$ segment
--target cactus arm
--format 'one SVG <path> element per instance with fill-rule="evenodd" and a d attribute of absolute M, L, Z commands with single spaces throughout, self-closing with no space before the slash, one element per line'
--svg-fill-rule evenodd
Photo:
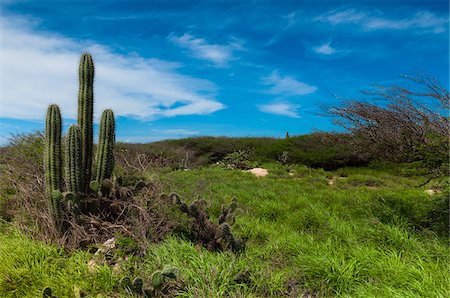
<path fill-rule="evenodd" d="M 111 177 L 114 165 L 114 153 L 115 131 L 115 125 L 114 114 L 112 110 L 108 109 L 103 111 L 100 124 L 100 131 L 99 140 L 96 157 L 96 180 L 100 185 L 104 179 L 108 179 Z"/>
<path fill-rule="evenodd" d="M 62 167 L 61 144 L 61 130 L 62 124 L 60 110 L 58 106 L 53 104 L 48 107 L 46 118 L 45 140 L 44 159 L 46 186 L 46 190 L 49 201 L 49 209 L 55 223 L 57 224 L 61 221 L 60 198 L 59 194 L 62 192 Z"/>
<path fill-rule="evenodd" d="M 61 144 L 61 116 L 59 108 L 57 105 L 54 104 L 49 106 L 47 113 L 46 120 L 46 128 L 45 137 L 46 141 L 45 146 L 45 153 L 44 162 L 46 169 L 46 174 L 47 190 L 49 195 L 53 190 L 61 190 L 62 186 L 62 173 Z"/>
<path fill-rule="evenodd" d="M 82 147 L 81 154 L 83 173 L 83 179 L 82 184 L 84 192 L 88 192 L 89 184 L 91 177 L 93 143 L 93 108 L 94 96 L 93 92 L 94 76 L 94 66 L 92 56 L 85 52 L 80 59 L 79 72 L 79 83 L 78 106 L 78 122 L 81 132 L 81 143 Z"/>
<path fill-rule="evenodd" d="M 68 133 L 66 137 L 65 174 L 65 179 L 67 191 L 72 192 L 76 194 L 80 194 L 83 190 L 82 185 L 83 172 L 82 168 L 81 151 L 81 135 L 79 127 L 73 124 L 69 129 Z"/>

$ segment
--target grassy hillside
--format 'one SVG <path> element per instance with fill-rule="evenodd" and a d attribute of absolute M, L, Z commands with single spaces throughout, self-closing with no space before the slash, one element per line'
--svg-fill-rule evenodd
<path fill-rule="evenodd" d="M 0 297 L 40 297 L 44 287 L 51 287 L 56 297 L 139 297 L 119 284 L 123 276 L 142 277 L 146 285 L 151 284 L 151 273 L 167 265 L 177 267 L 177 279 L 166 282 L 164 292 L 167 296 L 196 297 L 394 297 L 447 297 L 450 293 L 448 238 L 434 231 L 427 220 L 434 204 L 443 200 L 444 193 L 428 194 L 425 187 L 417 187 L 424 178 L 404 174 L 399 167 L 378 166 L 354 168 L 348 167 L 327 171 L 296 164 L 283 165 L 274 161 L 267 163 L 262 159 L 252 161 L 269 170 L 269 176 L 258 178 L 246 172 L 217 165 L 207 165 L 187 170 L 177 170 L 171 167 L 132 169 L 133 161 L 119 162 L 118 173 L 131 173 L 154 183 L 167 193 L 175 191 L 188 202 L 200 196 L 207 200 L 212 218 L 219 216 L 221 206 L 236 198 L 240 208 L 232 230 L 237 236 L 247 239 L 246 249 L 240 253 L 207 251 L 176 231 L 170 233 L 159 243 L 149 241 L 146 251 L 137 253 L 132 239 L 118 235 L 119 246 L 108 256 L 109 260 L 92 267 L 95 249 L 88 248 L 69 250 L 34 240 L 27 234 L 18 231 L 13 219 L 2 219 L 0 244 Z M 145 152 L 145 147 L 163 146 L 160 143 L 130 147 L 119 147 L 118 151 L 135 152 Z M 213 151 L 209 144 L 201 152 Z M 7 194 L 2 192 L 2 201 L 7 200 Z"/>
<path fill-rule="evenodd" d="M 284 153 L 286 158 L 285 163 L 298 163 L 316 168 L 335 169 L 344 166 L 366 165 L 371 158 L 355 152 L 351 135 L 347 134 L 321 133 L 314 133 L 306 135 L 293 136 L 286 139 L 246 137 L 237 138 L 223 137 L 197 137 L 182 139 L 168 140 L 146 144 L 118 144 L 118 152 L 128 151 L 128 155 L 135 153 L 141 153 L 164 156 L 175 167 L 179 166 L 182 160 L 187 160 L 189 166 L 196 166 L 210 164 L 220 161 L 228 154 L 238 151 L 247 151 L 249 161 L 258 162 L 280 161 Z"/>

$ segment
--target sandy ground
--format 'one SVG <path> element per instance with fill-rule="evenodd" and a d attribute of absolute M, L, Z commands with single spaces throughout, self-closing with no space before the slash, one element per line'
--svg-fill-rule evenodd
<path fill-rule="evenodd" d="M 254 168 L 246 171 L 249 172 L 253 174 L 258 177 L 263 177 L 267 175 L 268 175 L 268 170 L 263 168 Z"/>

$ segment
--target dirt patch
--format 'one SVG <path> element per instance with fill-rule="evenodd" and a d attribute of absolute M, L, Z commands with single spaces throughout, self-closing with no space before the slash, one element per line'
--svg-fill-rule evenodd
<path fill-rule="evenodd" d="M 268 170 L 263 168 L 254 168 L 246 171 L 249 172 L 256 176 L 257 177 L 263 177 L 268 175 Z"/>
<path fill-rule="evenodd" d="M 438 188 L 429 188 L 431 189 L 426 189 L 425 192 L 429 195 L 431 196 L 442 192 L 442 190 Z"/>

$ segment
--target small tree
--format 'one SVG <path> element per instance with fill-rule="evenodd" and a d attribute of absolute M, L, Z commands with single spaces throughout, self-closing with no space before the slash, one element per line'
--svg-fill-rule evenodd
<path fill-rule="evenodd" d="M 335 118 L 336 122 L 354 135 L 356 144 L 355 148 L 363 153 L 370 154 L 373 158 L 404 162 L 419 161 L 431 173 L 438 175 L 446 174 L 448 170 L 449 134 L 449 112 L 450 94 L 437 80 L 422 73 L 411 76 L 401 76 L 409 84 L 398 85 L 378 85 L 371 89 L 363 91 L 364 99 L 346 99 L 338 106 L 331 107 L 328 111 Z"/>

